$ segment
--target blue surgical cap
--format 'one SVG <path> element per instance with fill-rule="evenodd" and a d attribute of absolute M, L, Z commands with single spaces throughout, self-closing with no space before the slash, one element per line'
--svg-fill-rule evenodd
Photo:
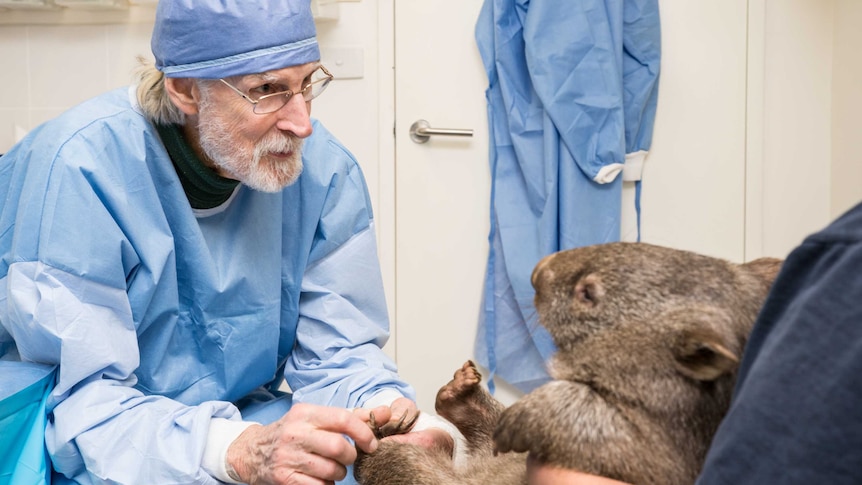
<path fill-rule="evenodd" d="M 160 0 L 157 7 L 155 24 L 151 44 L 157 68 L 168 77 L 221 78 L 238 75 L 253 74 L 320 60 L 315 26 L 308 0 Z"/>

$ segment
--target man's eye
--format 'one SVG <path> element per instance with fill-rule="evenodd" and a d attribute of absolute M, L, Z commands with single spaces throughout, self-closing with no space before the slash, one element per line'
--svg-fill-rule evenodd
<path fill-rule="evenodd" d="M 250 93 L 255 95 L 260 96 L 266 95 L 283 91 L 287 90 L 278 85 L 268 83 L 252 89 Z"/>

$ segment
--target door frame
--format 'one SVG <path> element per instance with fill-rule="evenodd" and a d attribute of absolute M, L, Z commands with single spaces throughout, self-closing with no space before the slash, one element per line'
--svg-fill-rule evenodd
<path fill-rule="evenodd" d="M 378 207 L 375 212 L 375 216 L 380 262 L 384 286 L 386 292 L 388 312 L 391 321 L 390 328 L 391 336 L 385 348 L 387 354 L 394 359 L 396 355 L 397 327 L 395 306 L 397 289 L 395 280 L 396 268 L 396 212 L 395 133 L 395 33 L 394 18 L 395 0 L 377 0 L 378 26 L 378 98 L 380 102 L 378 113 L 379 181 Z"/>

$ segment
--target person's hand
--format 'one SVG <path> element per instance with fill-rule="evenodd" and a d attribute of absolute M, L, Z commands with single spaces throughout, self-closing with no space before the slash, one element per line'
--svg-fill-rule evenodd
<path fill-rule="evenodd" d="M 277 421 L 266 426 L 254 425 L 246 429 L 228 448 L 227 460 L 243 483 L 254 484 L 331 484 L 346 477 L 346 467 L 355 461 L 357 454 L 356 449 L 343 435 L 352 438 L 357 446 L 364 451 L 370 453 L 377 449 L 378 442 L 368 423 L 373 411 L 376 422 L 388 422 L 391 417 L 390 408 L 383 406 L 371 410 L 363 409 L 350 410 L 306 404 L 295 404 L 290 411 Z"/>
<path fill-rule="evenodd" d="M 527 481 L 528 485 L 628 485 L 623 482 L 603 477 L 588 474 L 574 470 L 565 469 L 541 463 L 537 461 L 530 455 L 527 460 Z"/>

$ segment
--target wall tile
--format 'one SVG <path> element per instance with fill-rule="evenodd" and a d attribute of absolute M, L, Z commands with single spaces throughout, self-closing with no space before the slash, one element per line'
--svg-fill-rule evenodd
<path fill-rule="evenodd" d="M 27 38 L 27 26 L 1 26 L 0 31 L 0 59 L 4 60 L 0 75 L 0 108 L 20 108 L 27 107 L 29 98 L 28 83 Z"/>
<path fill-rule="evenodd" d="M 31 127 L 29 119 L 30 117 L 28 110 L 24 109 L 8 109 L 0 108 L 0 153 L 5 153 L 13 146 L 16 140 L 16 132 L 25 131 L 29 131 Z"/>
<path fill-rule="evenodd" d="M 106 27 L 102 25 L 47 25 L 30 27 L 30 43 L 32 103 L 32 108 L 69 108 L 108 89 Z"/>
<path fill-rule="evenodd" d="M 108 73 L 108 84 L 110 88 L 127 85 L 133 82 L 133 74 L 138 65 L 137 57 L 142 56 L 151 62 L 153 58 L 150 46 L 150 40 L 153 27 L 152 23 L 130 23 L 132 24 L 115 25 L 109 26 L 107 31 L 108 41 L 107 45 Z"/>

